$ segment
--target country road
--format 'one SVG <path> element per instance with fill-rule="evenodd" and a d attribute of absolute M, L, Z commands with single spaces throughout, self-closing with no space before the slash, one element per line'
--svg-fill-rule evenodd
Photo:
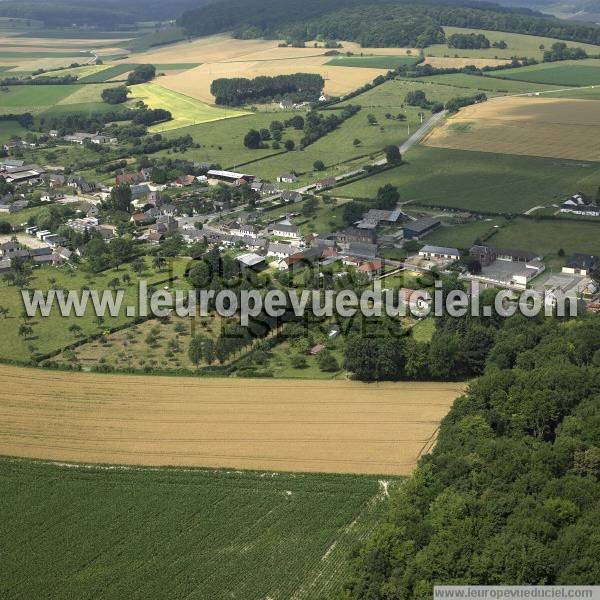
<path fill-rule="evenodd" d="M 437 125 L 444 119 L 448 112 L 446 109 L 433 115 L 414 133 L 400 146 L 400 152 L 402 156 L 413 146 L 421 141 L 430 130 Z"/>

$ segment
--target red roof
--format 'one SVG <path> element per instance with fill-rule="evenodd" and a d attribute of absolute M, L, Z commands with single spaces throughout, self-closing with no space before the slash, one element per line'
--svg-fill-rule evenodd
<path fill-rule="evenodd" d="M 357 269 L 360 271 L 372 273 L 372 272 L 376 272 L 382 269 L 383 265 L 382 261 L 377 260 L 375 261 L 371 261 L 363 264 Z"/>
<path fill-rule="evenodd" d="M 143 179 L 139 173 L 135 173 L 124 173 L 116 175 L 116 185 L 125 184 L 135 184 L 139 182 Z"/>
<path fill-rule="evenodd" d="M 310 354 L 312 355 L 316 355 L 320 353 L 324 348 L 325 346 L 321 344 L 319 344 L 310 349 Z"/>

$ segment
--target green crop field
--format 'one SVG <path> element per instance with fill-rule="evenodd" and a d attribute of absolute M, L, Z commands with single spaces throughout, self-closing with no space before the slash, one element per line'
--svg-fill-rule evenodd
<path fill-rule="evenodd" d="M 63 39 L 78 39 L 87 40 L 93 37 L 93 39 L 120 39 L 133 38 L 140 35 L 140 31 L 88 31 L 65 29 L 35 29 L 37 30 L 20 33 L 15 37 L 32 38 Z"/>
<path fill-rule="evenodd" d="M 541 60 L 545 49 L 549 49 L 553 43 L 563 40 L 537 36 L 457 27 L 443 27 L 447 37 L 455 33 L 467 33 L 484 34 L 492 43 L 504 40 L 509 46 L 503 50 L 498 48 L 480 49 L 462 49 L 450 48 L 445 44 L 432 45 L 424 50 L 427 56 L 454 56 L 474 58 L 491 58 L 495 57 L 509 59 L 515 56 L 524 56 Z M 576 42 L 565 41 L 569 47 L 581 47 L 590 55 L 600 55 L 600 46 Z"/>
<path fill-rule="evenodd" d="M 335 66 L 372 68 L 392 70 L 402 66 L 415 64 L 419 58 L 408 56 L 395 56 L 387 55 L 379 56 L 376 55 L 372 56 L 342 56 L 336 57 L 325 64 Z"/>
<path fill-rule="evenodd" d="M 389 505 L 376 477 L 289 474 L 184 469 L 125 469 L 69 467 L 3 458 L 0 462 L 1 487 L 0 520 L 4 557 L 0 565 L 0 594 L 4 600 L 20 598 L 163 598 L 174 597 L 219 600 L 232 598 L 286 600 L 293 598 L 314 600 L 333 597 L 348 573 L 348 555 L 370 532 Z"/>
<path fill-rule="evenodd" d="M 148 50 L 153 47 L 161 46 L 183 40 L 185 39 L 185 35 L 182 29 L 175 27 L 166 29 L 158 31 L 152 31 L 121 44 L 121 46 L 133 52 L 143 52 Z"/>
<path fill-rule="evenodd" d="M 149 129 L 154 132 L 161 132 L 196 124 L 242 116 L 247 113 L 235 110 L 211 106 L 191 97 L 166 89 L 155 83 L 146 83 L 130 87 L 132 100 L 143 100 L 145 104 L 151 108 L 162 108 L 170 111 L 173 117 L 171 121 L 153 126 Z"/>
<path fill-rule="evenodd" d="M 0 112 L 4 114 L 10 113 L 39 112 L 45 108 L 55 105 L 77 90 L 79 86 L 73 85 L 22 85 L 9 87 L 7 92 L 0 92 Z"/>
<path fill-rule="evenodd" d="M 547 63 L 496 72 L 496 77 L 518 81 L 524 81 L 552 85 L 575 86 L 584 86 L 600 84 L 600 61 L 596 60 L 591 60 L 587 61 L 566 61 L 558 63 Z"/>
<path fill-rule="evenodd" d="M 0 51 L 0 60 L 17 59 L 28 59 L 51 58 L 67 58 L 71 57 L 75 58 L 86 57 L 92 57 L 92 53 L 85 51 L 81 51 L 77 49 L 73 49 L 72 51 L 53 51 L 49 52 L 41 51 Z"/>
<path fill-rule="evenodd" d="M 544 91 L 548 91 L 556 89 L 557 85 L 547 85 L 507 79 L 503 79 L 493 76 L 483 76 L 471 75 L 463 73 L 454 73 L 452 74 L 436 75 L 426 78 L 425 81 L 437 84 L 442 84 L 452 86 L 455 88 L 464 88 L 463 94 L 469 94 L 468 90 L 485 91 L 489 96 L 511 94 L 517 94 Z M 505 73 L 510 73 L 510 71 L 498 71 L 500 77 Z"/>
<path fill-rule="evenodd" d="M 80 83 L 100 83 L 109 81 L 109 80 L 129 72 L 133 70 L 138 65 L 130 63 L 124 63 L 122 64 L 105 67 L 101 70 L 95 73 L 82 77 L 77 81 Z"/>
<path fill-rule="evenodd" d="M 374 198 L 379 187 L 391 183 L 398 186 L 403 200 L 413 200 L 427 205 L 442 206 L 489 213 L 506 214 L 521 213 L 537 205 L 546 205 L 559 202 L 578 191 L 595 195 L 600 177 L 600 163 L 585 163 L 573 161 L 433 148 L 414 147 L 407 156 L 408 164 L 335 189 L 336 196 Z"/>

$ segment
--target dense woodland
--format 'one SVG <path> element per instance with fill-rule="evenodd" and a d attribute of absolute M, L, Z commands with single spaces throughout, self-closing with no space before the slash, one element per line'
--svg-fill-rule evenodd
<path fill-rule="evenodd" d="M 457 333 L 455 351 L 470 354 L 463 341 L 476 333 L 488 345 L 487 359 L 480 350 L 475 356 L 484 373 L 455 404 L 442 424 L 436 448 L 395 495 L 388 517 L 368 544 L 355 557 L 355 578 L 347 584 L 346 598 L 370 600 L 421 598 L 430 596 L 433 583 L 520 584 L 597 584 L 600 579 L 600 388 L 600 320 L 594 315 L 573 320 L 513 318 L 502 324 L 481 322 L 469 325 L 465 333 Z M 447 335 L 448 321 L 442 327 L 443 335 Z"/>
<path fill-rule="evenodd" d="M 394 2 L 382 0 L 372 0 L 368 6 L 358 0 L 307 0 L 299 4 L 288 0 L 225 0 L 186 12 L 178 22 L 190 35 L 203 35 L 232 30 L 240 37 L 287 37 L 291 42 L 310 40 L 320 36 L 324 39 L 343 39 L 360 42 L 365 47 L 390 46 L 413 46 L 422 47 L 443 41 L 442 26 L 456 26 L 545 36 L 590 43 L 600 43 L 600 27 L 558 20 L 527 9 L 512 9 L 489 3 L 474 3 L 467 0 L 455 2 Z"/>
<path fill-rule="evenodd" d="M 317 101 L 324 87 L 324 80 L 320 74 L 298 73 L 290 75 L 260 76 L 253 79 L 243 78 L 221 78 L 213 80 L 210 90 L 215 99 L 216 105 L 238 106 L 253 102 L 267 102 L 275 100 L 288 99 L 295 102 L 312 102 Z"/>
<path fill-rule="evenodd" d="M 183 11 L 203 5 L 205 0 L 172 0 L 165 2 L 158 0 L 104 0 L 100 3 L 89 0 L 59 0 L 55 2 L 44 0 L 7 0 L 0 3 L 0 16 L 29 19 L 42 22 L 46 27 L 70 27 L 74 24 L 110 29 L 121 29 L 125 25 L 129 29 L 136 29 L 135 24 L 140 21 L 176 19 Z"/>

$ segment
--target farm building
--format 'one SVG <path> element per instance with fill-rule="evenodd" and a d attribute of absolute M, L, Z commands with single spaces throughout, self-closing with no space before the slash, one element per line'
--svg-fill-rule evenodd
<path fill-rule="evenodd" d="M 441 226 L 441 222 L 439 219 L 429 218 L 424 218 L 405 224 L 403 227 L 404 238 L 408 240 L 418 240 Z"/>
<path fill-rule="evenodd" d="M 562 272 L 566 274 L 572 274 L 586 276 L 588 275 L 598 267 L 600 261 L 598 257 L 590 255 L 576 253 L 570 257 L 566 264 L 562 267 Z"/>
<path fill-rule="evenodd" d="M 274 224 L 269 227 L 269 232 L 273 235 L 277 237 L 287 238 L 296 240 L 300 239 L 300 232 L 297 226 L 294 225 L 287 220 L 279 223 Z"/>
<path fill-rule="evenodd" d="M 277 177 L 277 181 L 281 183 L 294 183 L 298 181 L 298 177 L 292 173 L 288 174 L 281 175 Z"/>
<path fill-rule="evenodd" d="M 239 256 L 236 259 L 242 269 L 260 270 L 265 267 L 265 260 L 264 256 L 259 255 L 255 253 L 247 253 Z"/>
<path fill-rule="evenodd" d="M 242 173 L 222 170 L 209 170 L 207 173 L 208 182 L 213 184 L 222 183 L 233 185 L 239 185 L 242 181 L 246 184 L 250 183 L 254 180 L 254 176 Z"/>
<path fill-rule="evenodd" d="M 460 257 L 460 252 L 455 248 L 437 247 L 439 246 L 426 245 L 418 252 L 419 256 L 429 259 L 443 259 L 458 260 Z"/>

